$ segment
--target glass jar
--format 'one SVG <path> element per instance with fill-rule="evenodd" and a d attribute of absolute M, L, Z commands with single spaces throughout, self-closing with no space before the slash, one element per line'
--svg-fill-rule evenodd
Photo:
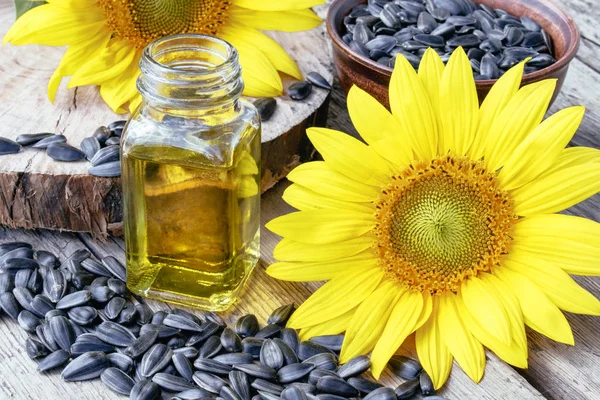
<path fill-rule="evenodd" d="M 162 38 L 150 44 L 144 51 L 140 62 L 141 72 L 137 85 L 143 99 L 139 109 L 133 113 L 124 130 L 121 147 L 124 225 L 127 267 L 127 285 L 134 294 L 211 310 L 224 310 L 235 300 L 259 258 L 260 160 L 260 119 L 253 105 L 240 97 L 243 90 L 243 84 L 237 50 L 225 41 L 204 35 L 176 35 Z"/>

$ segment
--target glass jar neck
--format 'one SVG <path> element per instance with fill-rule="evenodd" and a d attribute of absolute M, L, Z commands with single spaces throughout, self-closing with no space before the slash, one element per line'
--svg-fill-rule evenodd
<path fill-rule="evenodd" d="M 137 86 L 147 106 L 168 113 L 184 114 L 189 113 L 197 114 L 217 112 L 234 108 L 244 88 L 237 51 L 232 45 L 220 39 L 204 35 L 186 34 L 167 36 L 150 43 L 144 50 L 140 63 L 141 73 L 138 79 Z"/>

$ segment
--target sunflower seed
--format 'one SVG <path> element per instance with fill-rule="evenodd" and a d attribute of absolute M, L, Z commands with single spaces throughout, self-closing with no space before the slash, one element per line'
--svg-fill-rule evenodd
<path fill-rule="evenodd" d="M 21 269 L 23 270 L 18 270 L 14 277 L 14 286 L 17 287 L 27 287 L 30 278 L 34 271 L 29 269 Z"/>
<path fill-rule="evenodd" d="M 15 274 L 18 270 L 25 269 L 29 269 L 33 270 L 39 267 L 39 263 L 35 260 L 29 258 L 19 257 L 17 258 L 9 258 L 4 260 L 1 266 L 5 272 L 15 272 Z"/>
<path fill-rule="evenodd" d="M 259 392 L 264 392 L 272 394 L 279 396 L 284 389 L 284 387 L 272 382 L 262 379 L 256 379 L 251 382 L 251 387 L 255 389 Z"/>
<path fill-rule="evenodd" d="M 48 322 L 37 326 L 36 328 L 36 333 L 39 340 L 43 343 L 45 347 L 54 352 L 60 349 L 53 337 Z"/>
<path fill-rule="evenodd" d="M 262 391 L 258 391 L 259 396 L 257 396 L 261 399 L 266 400 L 280 400 L 281 398 L 277 395 L 275 395 L 271 393 Z"/>
<path fill-rule="evenodd" d="M 242 400 L 251 400 L 250 385 L 247 374 L 241 371 L 235 370 L 230 372 L 228 376 L 231 386 L 237 395 Z"/>
<path fill-rule="evenodd" d="M 257 319 L 255 315 L 251 314 L 248 314 L 241 317 L 236 321 L 235 328 L 235 332 L 240 336 L 244 338 L 246 337 L 255 335 L 259 329 L 259 324 Z"/>
<path fill-rule="evenodd" d="M 151 320 L 153 316 L 153 312 L 149 306 L 143 303 L 141 303 L 134 305 L 137 311 L 138 319 L 138 324 L 146 324 Z M 109 279 L 108 283 L 108 287 L 116 293 L 120 295 L 125 295 L 127 290 L 122 282 L 118 280 L 114 279 Z M 113 283 L 112 287 L 113 286 L 118 286 L 123 285 L 124 291 L 119 294 L 119 287 L 111 288 L 111 283 Z M 116 285 L 113 282 L 117 282 L 120 284 Z"/>
<path fill-rule="evenodd" d="M 287 321 L 295 310 L 294 304 L 288 304 L 279 307 L 272 312 L 268 319 L 268 324 L 275 324 L 284 326 Z"/>
<path fill-rule="evenodd" d="M 416 378 L 422 372 L 422 367 L 420 363 L 416 360 L 403 356 L 393 356 L 388 363 L 388 365 L 392 372 L 398 376 L 406 380 L 410 380 Z"/>
<path fill-rule="evenodd" d="M 49 354 L 49 352 L 45 345 L 40 341 L 32 337 L 28 337 L 25 342 L 25 346 L 28 356 L 32 359 L 34 359 L 45 356 Z"/>
<path fill-rule="evenodd" d="M 120 136 L 114 136 L 109 138 L 108 138 L 105 143 L 106 146 L 120 146 L 121 139 Z"/>
<path fill-rule="evenodd" d="M 102 276 L 111 277 L 112 277 L 112 274 L 101 263 L 90 258 L 86 259 L 81 262 L 81 266 L 86 270 L 93 274 Z"/>
<path fill-rule="evenodd" d="M 120 369 L 112 367 L 109 367 L 103 371 L 100 377 L 102 381 L 108 388 L 117 393 L 125 395 L 129 395 L 132 389 L 135 384 L 132 378 Z"/>
<path fill-rule="evenodd" d="M 33 293 L 37 295 L 41 292 L 43 285 L 43 281 L 42 276 L 38 273 L 38 269 L 35 269 L 30 276 L 29 280 L 26 287 Z"/>
<path fill-rule="evenodd" d="M 228 365 L 247 364 L 252 363 L 253 358 L 251 354 L 240 352 L 236 353 L 226 353 L 215 356 L 213 359 L 220 362 Z"/>
<path fill-rule="evenodd" d="M 365 395 L 364 399 L 371 400 L 396 400 L 396 396 L 395 391 L 390 388 L 386 387 L 382 387 L 370 392 L 366 397 Z"/>
<path fill-rule="evenodd" d="M 134 323 L 137 317 L 138 313 L 136 308 L 134 304 L 128 303 L 124 307 L 119 315 L 117 323 L 122 324 L 129 325 L 133 323 Z"/>
<path fill-rule="evenodd" d="M 14 141 L 7 138 L 1 137 L 0 138 L 0 155 L 13 154 L 18 153 L 21 149 L 21 145 Z"/>
<path fill-rule="evenodd" d="M 326 353 L 334 353 L 326 347 L 320 345 L 309 341 L 304 341 L 299 344 L 297 351 L 298 358 L 303 361 L 317 354 Z"/>
<path fill-rule="evenodd" d="M 19 304 L 16 300 L 12 292 L 6 292 L 0 294 L 0 308 L 6 312 L 10 317 L 16 320 L 18 317 L 20 309 Z"/>
<path fill-rule="evenodd" d="M 174 354 L 180 354 L 189 359 L 193 359 L 198 357 L 199 352 L 198 351 L 195 347 L 191 346 L 185 346 L 187 347 L 183 347 L 176 349 L 173 350 Z"/>
<path fill-rule="evenodd" d="M 104 308 L 104 312 L 107 318 L 111 320 L 116 319 L 119 315 L 121 311 L 125 306 L 127 302 L 124 298 L 120 297 L 113 297 L 106 305 Z"/>
<path fill-rule="evenodd" d="M 130 395 L 130 400 L 159 400 L 161 397 L 161 391 L 159 386 L 155 383 L 149 380 L 141 380 L 136 383 L 131 390 Z"/>
<path fill-rule="evenodd" d="M 102 259 L 102 263 L 113 275 L 115 277 L 119 279 L 124 282 L 126 281 L 126 271 L 124 266 L 115 258 L 111 256 L 107 256 Z"/>
<path fill-rule="evenodd" d="M 293 382 L 302 378 L 310 373 L 315 367 L 314 365 L 310 364 L 297 363 L 295 364 L 290 364 L 283 367 L 277 372 L 277 378 L 280 383 L 288 383 Z"/>
<path fill-rule="evenodd" d="M 10 292 L 14 289 L 15 285 L 15 280 L 12 275 L 6 272 L 0 272 L 0 293 Z"/>
<path fill-rule="evenodd" d="M 123 354 L 124 354 L 132 358 L 138 358 L 148 350 L 155 343 L 158 338 L 158 330 L 150 330 L 143 333 L 136 339 L 128 347 L 123 350 Z"/>
<path fill-rule="evenodd" d="M 101 341 L 95 342 L 76 342 L 71 346 L 70 351 L 74 359 L 86 353 L 91 352 L 98 352 L 109 353 L 115 351 L 115 347 L 111 345 L 105 343 Z"/>
<path fill-rule="evenodd" d="M 363 355 L 355 357 L 350 360 L 345 364 L 337 371 L 340 376 L 345 379 L 350 377 L 359 375 L 366 371 L 370 368 L 371 364 L 369 357 Z"/>
<path fill-rule="evenodd" d="M 40 361 L 37 366 L 37 370 L 40 372 L 45 372 L 63 365 L 68 361 L 70 357 L 70 353 L 65 350 L 58 350 L 51 353 L 42 359 Z"/>
<path fill-rule="evenodd" d="M 304 391 L 303 391 L 297 387 L 293 386 L 289 386 L 283 390 L 280 396 L 282 399 L 287 400 L 307 400 L 307 397 Z"/>
<path fill-rule="evenodd" d="M 330 376 L 339 378 L 339 376 L 335 371 L 326 369 L 320 369 L 318 368 L 311 371 L 308 377 L 308 382 L 313 385 L 316 385 L 319 379 L 324 376 Z"/>
<path fill-rule="evenodd" d="M 173 337 L 169 339 L 167 343 L 167 346 L 173 350 L 181 347 L 185 346 L 185 339 L 181 337 Z"/>
<path fill-rule="evenodd" d="M 41 324 L 41 320 L 31 312 L 27 310 L 22 310 L 18 315 L 17 319 L 20 327 L 27 332 L 31 333 L 35 332 L 36 327 Z"/>
<path fill-rule="evenodd" d="M 326 90 L 332 90 L 332 85 L 319 73 L 315 71 L 314 71 L 307 73 L 307 80 L 315 86 Z"/>
<path fill-rule="evenodd" d="M 192 381 L 193 370 L 191 362 L 188 359 L 184 354 L 180 354 L 174 353 L 172 357 L 172 361 L 174 366 L 177 371 L 181 376 L 189 381 Z"/>
<path fill-rule="evenodd" d="M 38 133 L 34 134 L 22 134 L 18 136 L 17 135 L 16 142 L 23 146 L 28 146 L 36 143 L 45 138 L 50 137 L 55 135 L 52 133 Z"/>
<path fill-rule="evenodd" d="M 317 389 L 321 392 L 342 396 L 347 398 L 349 397 L 353 397 L 358 395 L 358 390 L 356 389 L 345 381 L 343 379 L 330 376 L 323 376 L 318 380 L 316 385 Z"/>
<path fill-rule="evenodd" d="M 43 291 L 45 296 L 48 297 L 51 302 L 56 303 L 63 297 L 65 293 L 67 288 L 66 279 L 62 271 L 58 270 L 50 270 L 46 275 L 44 279 Z"/>
<path fill-rule="evenodd" d="M 218 396 L 224 400 L 242 400 L 240 396 L 237 394 L 235 390 L 230 387 L 226 385 L 221 388 L 221 389 Z"/>
<path fill-rule="evenodd" d="M 251 337 L 247 337 L 242 340 L 242 344 L 243 352 L 251 354 L 255 358 L 259 358 L 261 348 L 263 343 L 265 339 Z"/>
<path fill-rule="evenodd" d="M 284 360 L 284 365 L 296 363 L 300 362 L 299 361 L 297 356 L 293 349 L 285 342 L 282 340 L 278 338 L 274 338 L 273 341 L 280 349 L 282 353 Z"/>
<path fill-rule="evenodd" d="M 411 379 L 406 381 L 398 386 L 394 391 L 396 395 L 399 400 L 404 400 L 411 399 L 415 395 L 418 390 L 419 386 L 419 380 L 415 378 L 416 379 Z"/>
<path fill-rule="evenodd" d="M 3 267 L 6 260 L 14 258 L 26 258 L 31 259 L 33 256 L 33 250 L 27 247 L 19 247 L 6 252 L 0 258 L 0 267 Z"/>
<path fill-rule="evenodd" d="M 117 120 L 107 125 L 107 128 L 112 132 L 114 132 L 116 130 L 123 130 L 127 122 L 126 120 Z"/>
<path fill-rule="evenodd" d="M 112 162 L 117 162 L 120 158 L 120 147 L 116 145 L 112 145 L 103 148 L 96 152 L 92 159 L 90 161 L 94 167 Z"/>
<path fill-rule="evenodd" d="M 218 325 L 211 322 L 205 322 L 200 326 L 201 331 L 189 337 L 185 344 L 188 346 L 192 346 L 202 342 L 206 340 L 216 334 L 217 334 L 220 329 Z M 219 340 L 219 350 L 221 347 L 220 342 L 220 338 L 218 335 L 217 337 Z"/>
<path fill-rule="evenodd" d="M 268 324 L 263 328 L 256 333 L 255 337 L 260 338 L 269 339 L 267 338 L 272 338 L 278 335 L 282 329 L 281 326 L 274 324 Z"/>
<path fill-rule="evenodd" d="M 92 136 L 93 137 L 97 139 L 101 145 L 104 145 L 106 140 L 110 137 L 112 133 L 109 128 L 108 128 L 104 126 L 99 126 L 95 131 Z"/>
<path fill-rule="evenodd" d="M 23 247 L 27 248 L 32 249 L 32 245 L 28 243 L 15 241 L 16 242 L 9 242 L 1 243 L 0 246 L 0 257 L 4 256 L 7 252 L 11 251 L 18 248 L 23 248 Z"/>
<path fill-rule="evenodd" d="M 262 364 L 267 366 L 276 370 L 280 369 L 284 364 L 284 358 L 281 349 L 273 340 L 267 339 L 262 344 L 260 355 L 259 359 Z"/>
<path fill-rule="evenodd" d="M 96 278 L 95 278 L 90 285 L 91 286 L 107 286 L 109 278 L 107 277 L 101 276 Z"/>
<path fill-rule="evenodd" d="M 307 98 L 311 94 L 312 90 L 312 83 L 305 81 L 300 81 L 292 84 L 287 88 L 287 93 L 291 99 L 296 100 L 303 100 Z"/>
<path fill-rule="evenodd" d="M 59 135 L 51 134 L 51 135 L 41 139 L 37 143 L 33 144 L 32 148 L 39 149 L 47 149 L 47 148 L 50 144 L 57 143 L 66 143 L 67 141 L 66 137 L 64 135 L 60 134 Z"/>
<path fill-rule="evenodd" d="M 189 389 L 178 393 L 173 397 L 169 400 L 201 400 L 205 399 L 208 400 L 214 398 L 210 393 L 202 389 L 198 388 L 192 388 L 194 389 Z"/>
<path fill-rule="evenodd" d="M 57 161 L 70 162 L 82 160 L 85 158 L 85 153 L 76 148 L 69 145 L 65 143 L 52 143 L 47 147 L 46 152 L 51 158 Z"/>
<path fill-rule="evenodd" d="M 133 359 L 124 354 L 115 352 L 113 353 L 107 354 L 107 358 L 111 367 L 115 367 L 128 374 L 132 371 L 134 364 Z"/>
<path fill-rule="evenodd" d="M 168 365 L 172 358 L 173 352 L 169 347 L 163 344 L 159 343 L 154 345 L 143 355 L 141 362 L 141 370 L 142 376 L 146 377 L 150 377 L 155 374 Z"/>
<path fill-rule="evenodd" d="M 204 311 L 203 314 L 203 318 L 207 321 L 216 324 L 221 327 L 226 327 L 227 325 L 223 319 L 220 316 L 213 312 L 208 311 Z"/>
<path fill-rule="evenodd" d="M 334 351 L 341 351 L 342 345 L 344 339 L 344 335 L 329 335 L 315 336 L 309 339 L 309 341 L 328 348 Z"/>
<path fill-rule="evenodd" d="M 33 302 L 33 297 L 31 292 L 29 289 L 22 287 L 15 287 L 12 292 L 16 300 L 22 308 L 27 309 L 25 310 L 32 311 L 31 304 L 32 300 Z"/>
<path fill-rule="evenodd" d="M 113 162 L 109 162 L 88 168 L 88 173 L 93 176 L 100 177 L 108 178 L 117 177 L 121 175 L 121 165 L 120 161 L 115 161 Z"/>
<path fill-rule="evenodd" d="M 280 336 L 281 340 L 282 340 L 295 352 L 297 352 L 299 344 L 299 340 L 297 332 L 293 329 L 289 328 L 286 328 L 281 331 Z"/>
<path fill-rule="evenodd" d="M 338 366 L 337 359 L 335 355 L 330 353 L 320 353 L 322 354 L 317 354 L 303 361 L 303 363 L 309 363 L 315 365 L 315 369 L 316 368 L 334 371 L 336 370 Z"/>
<path fill-rule="evenodd" d="M 102 352 L 88 352 L 75 359 L 65 367 L 61 374 L 61 375 L 65 381 L 80 381 L 92 379 L 99 377 L 105 369 L 109 367 L 106 355 Z"/>
<path fill-rule="evenodd" d="M 56 309 L 63 310 L 88 304 L 92 297 L 92 293 L 87 290 L 82 290 L 67 295 L 62 298 L 56 305 Z"/>
<path fill-rule="evenodd" d="M 194 388 L 195 386 L 194 384 L 183 378 L 163 373 L 157 373 L 152 377 L 152 381 L 165 390 L 173 392 L 178 392 Z"/>
<path fill-rule="evenodd" d="M 233 352 L 241 352 L 243 348 L 240 337 L 232 330 L 229 328 L 225 328 L 222 333 L 220 338 L 222 346 L 226 351 Z"/>
<path fill-rule="evenodd" d="M 141 327 L 140 334 L 146 333 L 151 330 L 154 330 L 158 332 L 158 337 L 162 339 L 171 337 L 180 333 L 178 329 L 161 325 L 150 324 L 146 324 Z"/>
<path fill-rule="evenodd" d="M 231 366 L 215 360 L 206 358 L 199 358 L 194 361 L 194 366 L 197 370 L 214 374 L 221 375 L 226 375 L 233 370 Z"/>
<path fill-rule="evenodd" d="M 106 303 L 115 296 L 115 293 L 106 286 L 90 286 L 87 290 L 91 292 L 93 301 L 100 303 Z"/>
<path fill-rule="evenodd" d="M 421 398 L 424 400 L 447 400 L 446 398 L 439 396 L 435 395 L 433 396 L 428 396 Z"/>
<path fill-rule="evenodd" d="M 556 59 L 552 56 L 548 54 L 539 54 L 535 56 L 527 63 L 528 66 L 532 66 L 542 68 L 551 65 L 556 62 Z"/>
<path fill-rule="evenodd" d="M 255 378 L 259 378 L 269 380 L 274 380 L 276 377 L 276 371 L 272 368 L 265 365 L 259 364 L 239 364 L 232 367 L 235 369 L 244 372 L 248 375 Z"/>
<path fill-rule="evenodd" d="M 273 115 L 277 107 L 277 101 L 273 98 L 260 98 L 256 100 L 253 103 L 256 108 L 260 116 L 262 121 L 268 121 Z"/>
<path fill-rule="evenodd" d="M 429 396 L 435 394 L 433 383 L 431 379 L 426 371 L 422 371 L 419 377 L 419 385 L 421 389 L 421 393 L 425 396 Z"/>
<path fill-rule="evenodd" d="M 103 341 L 112 345 L 124 347 L 132 345 L 136 338 L 134 334 L 130 330 L 125 327 L 109 321 L 106 321 L 99 324 L 96 330 L 96 335 Z"/>
<path fill-rule="evenodd" d="M 345 397 L 337 395 L 325 393 L 319 393 L 319 394 L 315 396 L 320 400 L 340 400 L 345 399 Z"/>
<path fill-rule="evenodd" d="M 209 392 L 213 393 L 218 394 L 223 386 L 227 385 L 227 382 L 215 375 L 208 373 L 199 371 L 194 373 L 192 378 L 195 383 L 201 388 Z"/>
<path fill-rule="evenodd" d="M 316 394 L 316 386 L 312 384 L 308 383 L 300 382 L 295 382 L 289 385 L 290 386 L 295 387 L 299 389 L 305 394 Z"/>

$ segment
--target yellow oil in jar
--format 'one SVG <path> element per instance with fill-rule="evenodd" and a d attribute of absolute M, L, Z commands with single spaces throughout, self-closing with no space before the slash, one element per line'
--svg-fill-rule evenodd
<path fill-rule="evenodd" d="M 150 145 L 137 145 L 124 152 L 122 161 L 124 192 L 123 196 L 126 208 L 125 231 L 127 254 L 127 285 L 132 292 L 144 296 L 212 310 L 224 310 L 235 300 L 259 257 L 260 159 L 260 134 L 256 132 L 247 144 L 237 147 L 228 163 L 216 165 L 202 152 L 172 146 Z"/>

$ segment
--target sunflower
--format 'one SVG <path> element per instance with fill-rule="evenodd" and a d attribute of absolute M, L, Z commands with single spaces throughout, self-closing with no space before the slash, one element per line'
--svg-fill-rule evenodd
<path fill-rule="evenodd" d="M 351 120 L 366 143 L 334 130 L 311 128 L 307 134 L 324 159 L 299 166 L 287 176 L 293 182 L 282 197 L 298 211 L 271 220 L 266 227 L 283 238 L 273 251 L 278 262 L 266 269 L 272 277 L 293 281 L 328 281 L 295 311 L 287 325 L 299 329 L 303 340 L 315 335 L 345 333 L 340 362 L 371 352 L 372 372 L 377 379 L 391 357 L 410 334 L 415 333 L 416 352 L 424 368 L 438 389 L 448 378 L 454 358 L 474 382 L 481 380 L 485 367 L 484 346 L 515 367 L 527 368 L 526 325 L 558 342 L 574 344 L 571 329 L 561 310 L 600 316 L 600 302 L 568 276 L 600 274 L 600 224 L 586 219 L 557 213 L 600 191 L 600 150 L 579 147 L 565 148 L 583 119 L 584 107 L 569 107 L 542 121 L 555 89 L 555 80 L 546 80 L 519 88 L 525 64 L 517 65 L 498 80 L 480 108 L 468 57 L 458 48 L 445 67 L 436 52 L 429 49 L 416 73 L 404 57 L 398 57 L 389 88 L 390 112 L 362 89 L 352 87 L 347 100 Z"/>
<path fill-rule="evenodd" d="M 27 12 L 15 22 L 3 39 L 4 44 L 9 42 L 15 45 L 34 44 L 53 46 L 69 46 L 48 85 L 48 97 L 52 101 L 63 77 L 71 76 L 67 88 L 88 85 L 99 85 L 102 98 L 116 112 L 125 112 L 124 105 L 131 102 L 130 109 L 139 104 L 140 98 L 135 87 L 139 70 L 138 64 L 144 47 L 157 38 L 171 34 L 198 33 L 213 35 L 228 41 L 236 47 L 239 53 L 245 84 L 245 95 L 255 97 L 271 97 L 281 95 L 283 87 L 278 71 L 302 80 L 301 72 L 294 61 L 280 45 L 258 30 L 298 31 L 312 29 L 320 24 L 321 20 L 309 8 L 324 3 L 322 0 L 146 0 L 48 0 L 48 4 L 42 5 Z"/>

